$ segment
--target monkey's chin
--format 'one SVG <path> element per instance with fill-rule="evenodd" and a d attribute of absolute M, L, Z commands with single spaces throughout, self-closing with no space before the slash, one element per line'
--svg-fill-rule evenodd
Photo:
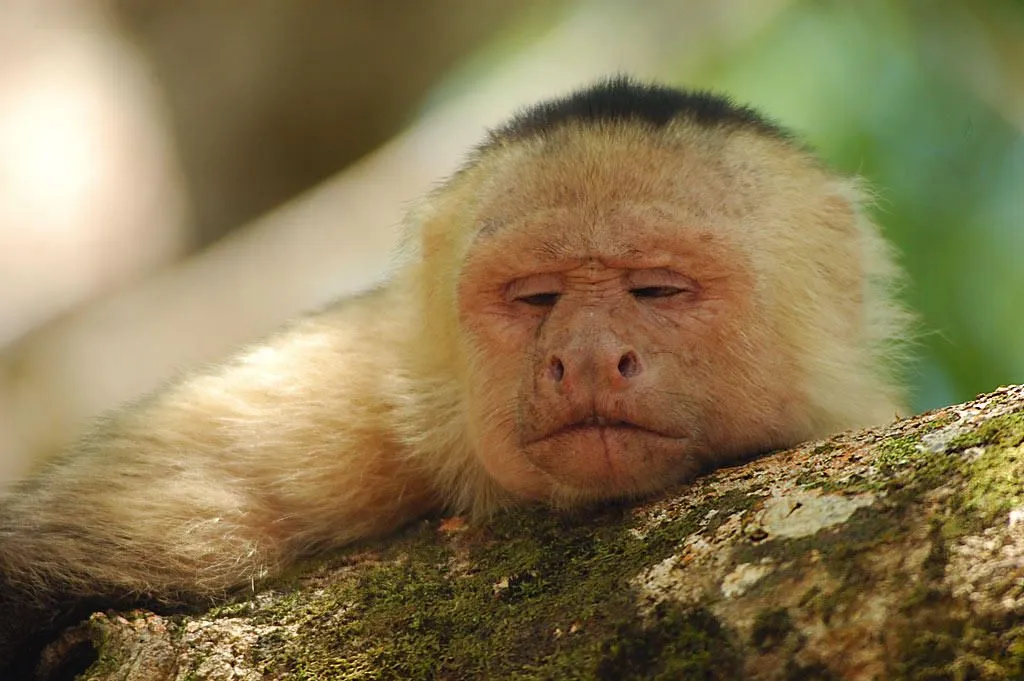
<path fill-rule="evenodd" d="M 632 425 L 576 425 L 558 431 L 526 446 L 523 451 L 532 464 L 548 475 L 558 488 L 568 488 L 581 498 L 597 499 L 639 495 L 661 489 L 692 474 L 698 464 L 690 454 L 689 438 L 670 436 Z"/>

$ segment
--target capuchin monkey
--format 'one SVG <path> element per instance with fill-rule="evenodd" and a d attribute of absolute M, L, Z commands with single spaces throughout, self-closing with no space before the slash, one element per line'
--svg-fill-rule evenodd
<path fill-rule="evenodd" d="M 459 171 L 412 213 L 396 271 L 386 285 L 307 317 L 222 365 L 199 371 L 102 419 L 87 436 L 36 476 L 23 482 L 0 504 L 0 579 L 6 592 L 41 601 L 138 598 L 167 603 L 207 600 L 279 572 L 303 556 L 388 532 L 423 514 L 442 510 L 480 518 L 507 504 L 542 503 L 561 508 L 648 494 L 715 466 L 845 429 L 887 422 L 902 408 L 893 354 L 906 338 L 906 318 L 892 298 L 897 273 L 888 248 L 863 212 L 860 185 L 831 173 L 783 128 L 726 98 L 616 78 L 527 109 L 490 133 Z"/>

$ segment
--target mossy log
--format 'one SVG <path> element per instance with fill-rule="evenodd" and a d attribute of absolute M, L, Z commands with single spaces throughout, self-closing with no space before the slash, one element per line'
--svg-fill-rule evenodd
<path fill-rule="evenodd" d="M 388 540 L 359 546 L 305 566 L 290 578 L 198 615 L 160 615 L 145 611 L 97 613 L 50 646 L 40 672 L 65 668 L 66 657 L 94 645 L 99 657 L 79 678 L 92 680 L 459 679 L 1024 679 L 1024 386 L 1016 386 L 877 429 L 845 434 L 712 472 L 655 500 L 570 514 L 535 508 L 510 512 L 478 526 L 456 517 L 423 520 Z"/>

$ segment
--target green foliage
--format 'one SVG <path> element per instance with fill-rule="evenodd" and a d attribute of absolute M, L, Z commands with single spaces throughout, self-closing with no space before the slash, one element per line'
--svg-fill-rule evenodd
<path fill-rule="evenodd" d="M 808 0 L 794 3 L 751 40 L 698 76 L 698 85 L 724 90 L 769 112 L 805 136 L 834 167 L 864 176 L 877 193 L 876 218 L 898 249 L 909 278 L 904 297 L 921 318 L 916 364 L 907 368 L 916 410 L 959 402 L 1003 384 L 1024 382 L 1024 131 L 1007 121 L 1008 112 L 1021 118 L 1022 110 L 993 105 L 1019 96 L 1020 80 L 994 70 L 989 59 L 1001 49 L 990 41 L 1001 38 L 1011 46 L 1024 40 L 1024 6 L 1018 3 L 966 3 L 825 2 Z M 958 50 L 950 39 L 975 38 L 972 49 Z M 983 97 L 990 92 L 1006 92 L 1004 100 Z M 965 32 L 964 23 L 971 22 L 974 33 Z"/>

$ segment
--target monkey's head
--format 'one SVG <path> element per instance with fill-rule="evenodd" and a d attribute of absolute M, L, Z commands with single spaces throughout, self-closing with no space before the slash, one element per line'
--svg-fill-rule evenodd
<path fill-rule="evenodd" d="M 457 329 L 450 341 L 474 451 L 492 478 L 516 495 L 568 504 L 579 500 L 644 493 L 692 475 L 703 465 L 790 444 L 863 420 L 866 401 L 890 410 L 893 404 L 879 395 L 870 339 L 866 258 L 878 239 L 859 215 L 849 184 L 831 175 L 783 131 L 751 112 L 720 98 L 615 80 L 529 110 L 494 132 L 444 190 L 422 228 L 424 271 L 429 272 L 426 320 L 429 329 Z"/>

